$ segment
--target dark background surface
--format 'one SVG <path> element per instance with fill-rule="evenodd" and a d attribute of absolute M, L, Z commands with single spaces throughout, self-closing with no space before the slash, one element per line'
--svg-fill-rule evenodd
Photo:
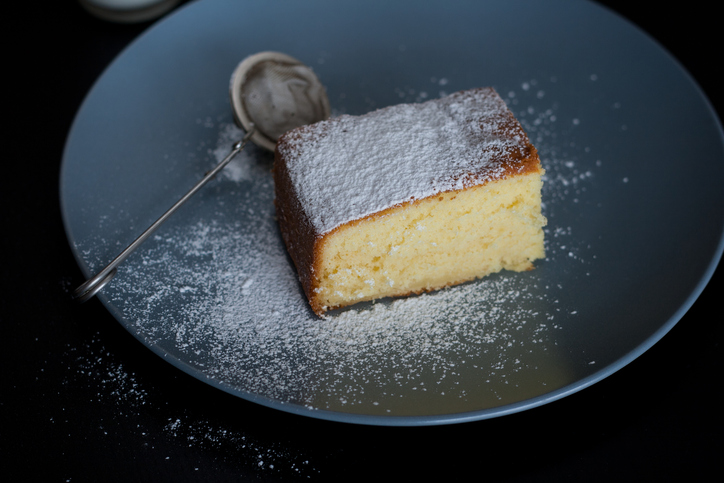
<path fill-rule="evenodd" d="M 5 103 L 2 261 L 2 383 L 0 395 L 0 457 L 9 482 L 38 478 L 42 481 L 205 481 L 350 480 L 357 476 L 413 481 L 425 477 L 521 482 L 536 481 L 702 481 L 709 472 L 720 473 L 722 421 L 719 394 L 722 387 L 722 269 L 718 270 L 700 298 L 669 334 L 637 360 L 593 386 L 549 405 L 492 420 L 446 426 L 414 428 L 382 428 L 335 423 L 281 413 L 220 392 L 173 368 L 126 333 L 96 299 L 82 306 L 70 302 L 70 291 L 83 280 L 66 241 L 59 210 L 58 179 L 63 146 L 73 118 L 92 83 L 124 47 L 153 23 L 122 25 L 95 19 L 74 2 L 46 2 L 41 9 L 34 1 L 4 17 Z M 719 73 L 722 42 L 717 17 L 700 9 L 643 9 L 632 2 L 600 1 L 645 30 L 677 58 L 699 83 L 719 113 L 724 112 Z"/>

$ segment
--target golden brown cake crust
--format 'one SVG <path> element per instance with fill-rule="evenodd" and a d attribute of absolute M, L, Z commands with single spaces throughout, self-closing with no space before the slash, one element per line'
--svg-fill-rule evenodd
<path fill-rule="evenodd" d="M 323 309 L 313 302 L 312 274 L 314 274 L 315 246 L 322 235 L 315 232 L 295 192 L 287 167 L 276 149 L 273 170 L 275 189 L 275 205 L 277 218 L 281 233 L 289 254 L 296 268 L 301 284 L 314 312 L 320 315 Z"/>
<path fill-rule="evenodd" d="M 315 136 L 324 137 L 327 127 L 322 123 L 335 123 L 335 118 L 315 125 L 301 127 L 288 132 L 279 139 L 275 152 L 273 171 L 275 186 L 275 206 L 280 230 L 289 254 L 295 265 L 301 284 L 313 310 L 318 316 L 335 307 L 321 307 L 315 296 L 315 282 L 314 273 L 318 271 L 319 252 L 323 244 L 323 239 L 343 227 L 381 216 L 404 205 L 418 203 L 440 194 L 419 198 L 411 197 L 410 201 L 399 202 L 383 210 L 347 222 L 323 233 L 315 227 L 307 209 L 302 204 L 287 163 L 290 152 L 294 153 L 302 136 L 313 129 Z M 457 178 L 466 187 L 459 190 L 442 190 L 438 193 L 457 191 L 483 185 L 491 181 L 529 174 L 542 172 L 539 156 L 522 127 L 506 106 L 495 112 L 493 123 L 486 126 L 488 134 L 503 139 L 515 139 L 513 150 L 508 146 L 502 150 L 498 144 L 480 143 L 480 151 L 485 154 L 487 162 Z M 454 94 L 460 96 L 493 96 L 500 99 L 492 88 L 480 88 Z"/>

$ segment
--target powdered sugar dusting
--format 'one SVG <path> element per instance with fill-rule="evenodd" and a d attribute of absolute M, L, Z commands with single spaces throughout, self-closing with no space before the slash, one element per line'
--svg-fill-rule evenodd
<path fill-rule="evenodd" d="M 220 174 L 229 179 L 236 182 L 251 180 L 254 174 L 250 168 L 251 160 L 251 156 L 248 150 L 244 150 L 235 157 L 224 169 Z M 233 144 L 243 138 L 244 132 L 234 124 L 223 124 L 220 129 L 217 147 L 211 152 L 219 162 L 225 158 L 229 153 Z"/>
<path fill-rule="evenodd" d="M 278 146 L 285 159 L 292 182 L 312 224 L 319 233 L 325 233 L 342 224 L 411 200 L 424 198 L 442 192 L 460 189 L 500 177 L 505 170 L 496 160 L 525 151 L 527 140 L 524 133 L 511 129 L 505 104 L 491 88 L 461 92 L 441 99 L 413 104 L 402 104 L 378 110 L 363 116 L 343 116 L 289 133 Z"/>
<path fill-rule="evenodd" d="M 515 382 L 514 373 L 527 365 L 524 345 L 548 341 L 547 325 L 535 323 L 541 303 L 539 287 L 519 283 L 517 278 L 499 276 L 426 295 L 366 305 L 319 320 L 310 310 L 272 223 L 261 223 L 250 230 L 240 224 L 229 226 L 215 221 L 174 229 L 143 254 L 145 262 L 119 275 L 117 283 L 123 284 L 124 300 L 139 298 L 125 307 L 125 315 L 136 322 L 135 329 L 179 359 L 193 361 L 193 365 L 223 387 L 315 409 L 340 409 L 350 405 L 370 405 L 381 414 L 415 414 L 415 407 L 400 407 L 400 397 L 416 390 L 431 397 L 457 397 L 467 401 L 469 388 L 457 388 L 457 378 L 471 372 L 487 379 L 505 377 Z M 512 352 L 520 362 L 516 365 L 506 365 Z M 174 281 L 149 285 L 148 279 Z M 151 263 L 171 253 L 162 264 Z M 494 388 L 486 397 L 497 398 Z"/>
<path fill-rule="evenodd" d="M 578 150 L 559 151 L 556 103 L 543 104 L 542 86 L 517 92 L 508 101 L 540 152 L 547 178 L 544 190 L 544 213 L 549 219 L 546 242 L 548 256 L 534 271 L 518 274 L 500 273 L 479 281 L 420 296 L 362 304 L 320 320 L 310 310 L 282 242 L 274 216 L 271 159 L 258 149 L 239 161 L 238 171 L 219 177 L 186 212 L 185 218 L 172 220 L 123 266 L 106 291 L 128 328 L 186 370 L 212 384 L 239 395 L 284 406 L 372 415 L 406 416 L 444 414 L 490 408 L 540 395 L 576 380 L 577 375 L 560 362 L 557 339 L 564 322 L 576 317 L 577 308 L 559 303 L 566 288 L 546 277 L 550 265 L 560 270 L 590 262 L 591 245 L 578 242 L 572 227 L 556 225 L 556 211 L 576 200 L 586 201 L 586 188 L 595 177 L 591 167 L 584 167 Z M 219 126 L 218 147 L 210 151 L 212 164 L 223 158 L 240 131 L 230 123 Z M 87 240 L 81 250 L 94 253 L 93 245 L 104 240 Z"/>

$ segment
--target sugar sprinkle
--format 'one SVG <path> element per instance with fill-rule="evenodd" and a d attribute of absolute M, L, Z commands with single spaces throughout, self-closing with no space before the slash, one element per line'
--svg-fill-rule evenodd
<path fill-rule="evenodd" d="M 311 411 L 326 410 L 382 415 L 417 415 L 427 407 L 468 410 L 482 403 L 493 406 L 519 400 L 532 390 L 542 393 L 571 377 L 561 372 L 558 381 L 530 375 L 556 373 L 556 335 L 563 314 L 576 309 L 560 307 L 557 296 L 565 287 L 544 283 L 538 274 L 548 264 L 586 264 L 593 247 L 577 242 L 571 227 L 556 225 L 555 212 L 560 205 L 585 199 L 587 186 L 602 163 L 580 163 L 581 149 L 566 157 L 555 148 L 558 116 L 554 103 L 541 107 L 546 98 L 543 84 L 528 80 L 519 91 L 511 91 L 506 100 L 539 151 L 545 169 L 544 212 L 551 222 L 545 232 L 548 257 L 537 271 L 520 274 L 498 274 L 479 281 L 420 296 L 363 304 L 319 320 L 309 309 L 275 225 L 269 158 L 251 149 L 229 166 L 212 190 L 234 192 L 235 199 L 215 199 L 212 192 L 203 203 L 213 204 L 213 218 L 191 210 L 189 218 L 171 224 L 146 244 L 133 262 L 122 266 L 113 282 L 111 302 L 120 309 L 128 327 L 211 383 L 243 396 L 268 398 L 273 404 L 297 405 Z M 217 147 L 209 150 L 210 164 L 221 159 L 241 133 L 233 124 L 219 123 Z M 87 240 L 80 249 L 89 254 L 101 240 Z M 481 381 L 475 388 L 466 383 L 471 380 Z M 409 89 L 407 96 L 420 96 Z M 532 105 L 520 108 L 527 99 Z"/>

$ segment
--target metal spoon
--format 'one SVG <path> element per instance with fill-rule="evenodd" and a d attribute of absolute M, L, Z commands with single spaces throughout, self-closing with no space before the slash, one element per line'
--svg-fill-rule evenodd
<path fill-rule="evenodd" d="M 73 294 L 74 299 L 84 303 L 95 295 L 117 274 L 117 266 L 122 262 L 183 204 L 217 174 L 251 141 L 261 147 L 273 151 L 280 135 L 293 128 L 327 119 L 330 115 L 330 106 L 324 87 L 310 68 L 288 55 L 276 52 L 262 52 L 246 58 L 236 68 L 231 78 L 230 93 L 235 121 L 246 133 L 244 137 L 233 145 L 229 154 L 215 167 L 103 269 L 76 289 Z"/>

